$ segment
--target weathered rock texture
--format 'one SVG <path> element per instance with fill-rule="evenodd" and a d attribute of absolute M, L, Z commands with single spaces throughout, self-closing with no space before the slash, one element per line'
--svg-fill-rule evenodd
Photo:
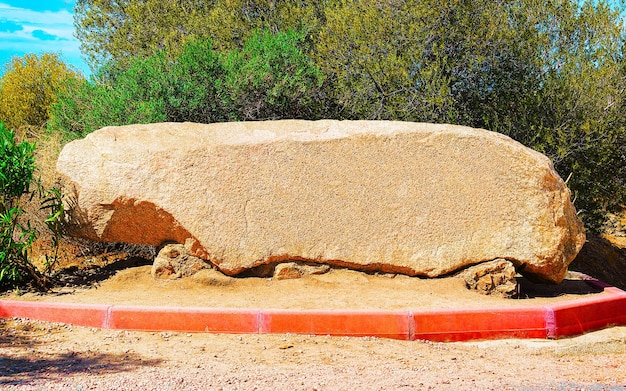
<path fill-rule="evenodd" d="M 258 265 L 294 260 L 346 266 L 357 269 L 435 277 L 470 265 L 499 258 L 510 260 L 523 274 L 540 281 L 559 282 L 585 240 L 584 230 L 569 199 L 571 194 L 547 158 L 500 134 L 466 127 L 398 122 L 344 121 L 290 121 L 202 124 L 170 123 L 104 128 L 65 146 L 56 166 L 74 185 L 73 215 L 82 235 L 95 240 L 158 245 L 166 241 L 191 242 L 193 254 L 208 260 L 226 274 L 234 275 Z"/>
<path fill-rule="evenodd" d="M 188 249 L 183 244 L 166 244 L 159 252 L 153 263 L 151 273 L 153 277 L 163 279 L 167 278 L 171 279 L 183 277 L 189 277 L 204 269 L 212 267 L 202 259 L 191 255 Z"/>
<path fill-rule="evenodd" d="M 324 274 L 330 271 L 330 267 L 327 265 L 309 265 L 293 262 L 285 262 L 287 263 L 282 263 L 276 266 L 275 271 L 274 269 L 273 277 L 278 280 L 291 279 L 296 279 L 304 277 L 302 276 Z"/>
<path fill-rule="evenodd" d="M 462 278 L 465 282 L 468 289 L 473 290 L 486 295 L 495 295 L 505 297 L 509 297 L 514 296 L 517 292 L 516 270 L 512 262 L 502 259 L 495 260 L 481 263 L 477 265 L 473 265 L 459 273 L 457 277 Z"/>

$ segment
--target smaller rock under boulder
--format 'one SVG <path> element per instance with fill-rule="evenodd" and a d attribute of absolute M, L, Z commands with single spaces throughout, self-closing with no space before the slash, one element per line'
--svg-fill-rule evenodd
<path fill-rule="evenodd" d="M 207 262 L 200 258 L 193 256 L 185 246 L 180 244 L 166 244 L 159 252 L 153 263 L 151 273 L 153 277 L 161 279 L 172 279 L 191 276 L 204 269 L 212 268 Z"/>
<path fill-rule="evenodd" d="M 497 295 L 505 297 L 510 297 L 515 295 L 517 291 L 516 271 L 514 266 L 511 262 L 504 259 L 496 259 L 496 260 L 485 262 L 472 266 L 456 275 L 464 280 L 468 289 L 477 291 L 486 295 Z"/>
<path fill-rule="evenodd" d="M 330 270 L 329 266 L 324 264 L 320 265 L 310 265 L 293 262 L 286 263 L 277 264 L 274 270 L 273 278 L 277 280 L 291 279 L 295 279 L 300 278 L 306 275 L 317 275 L 326 273 Z"/>

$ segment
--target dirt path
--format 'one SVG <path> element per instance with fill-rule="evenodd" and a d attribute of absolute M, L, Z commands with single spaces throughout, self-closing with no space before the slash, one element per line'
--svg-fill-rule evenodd
<path fill-rule="evenodd" d="M 73 327 L 51 323 L 16 320 L 0 321 L 0 389 L 9 390 L 343 390 L 626 390 L 626 327 L 616 327 L 565 340 L 511 340 L 464 343 L 438 343 L 360 338 L 319 337 L 288 335 L 228 335 L 132 332 Z"/>

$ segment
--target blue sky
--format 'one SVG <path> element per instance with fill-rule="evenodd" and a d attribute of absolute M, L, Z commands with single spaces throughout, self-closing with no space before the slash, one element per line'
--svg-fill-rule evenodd
<path fill-rule="evenodd" d="M 89 69 L 83 60 L 79 50 L 79 43 L 74 36 L 73 16 L 72 12 L 75 0 L 0 0 L 0 75 L 4 70 L 4 66 L 14 56 L 22 56 L 27 53 L 39 54 L 43 52 L 51 52 L 60 53 L 65 62 L 74 66 L 85 74 L 89 74 Z"/>

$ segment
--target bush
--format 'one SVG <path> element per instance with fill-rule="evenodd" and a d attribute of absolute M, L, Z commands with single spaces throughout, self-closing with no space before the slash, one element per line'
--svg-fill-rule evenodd
<path fill-rule="evenodd" d="M 229 91 L 233 98 L 237 115 L 241 120 L 266 120 L 291 118 L 312 119 L 320 118 L 322 114 L 318 100 L 322 83 L 322 75 L 305 53 L 299 47 L 304 39 L 303 34 L 293 31 L 276 34 L 263 31 L 254 34 L 246 41 L 242 50 L 232 51 L 225 61 L 228 72 L 226 81 Z"/>
<path fill-rule="evenodd" d="M 18 284 L 28 275 L 38 277 L 36 271 L 28 261 L 28 252 L 36 236 L 35 230 L 30 227 L 30 223 L 24 225 L 19 222 L 21 216 L 24 212 L 20 204 L 23 195 L 29 194 L 35 168 L 34 149 L 36 145 L 25 142 L 16 144 L 14 133 L 5 128 L 4 124 L 0 122 L 0 258 L 0 287 Z"/>
<path fill-rule="evenodd" d="M 35 144 L 24 141 L 17 144 L 14 132 L 9 130 L 0 121 L 0 289 L 21 285 L 27 282 L 32 282 L 34 286 L 40 289 L 46 289 L 49 282 L 48 277 L 57 263 L 59 243 L 63 232 L 63 226 L 65 218 L 61 192 L 54 188 L 45 191 L 38 179 L 34 176 L 37 169 L 35 162 Z M 31 225 L 31 221 L 26 214 L 26 209 L 32 209 L 32 203 L 34 198 L 41 199 L 40 210 L 47 211 L 47 215 L 43 219 L 43 223 L 51 233 L 53 254 L 45 256 L 43 274 L 29 261 L 29 253 L 38 234 L 38 230 Z"/>
<path fill-rule="evenodd" d="M 80 73 L 70 68 L 55 53 L 45 53 L 40 56 L 32 54 L 27 54 L 23 57 L 15 57 L 6 65 L 5 72 L 0 81 L 0 121 L 4 121 L 8 128 L 19 130 L 26 128 L 41 129 L 49 119 L 51 104 L 55 103 L 57 93 L 62 90 L 69 80 L 78 82 L 83 79 Z"/>
<path fill-rule="evenodd" d="M 64 89 L 59 92 L 57 102 L 51 105 L 51 117 L 48 125 L 48 129 L 62 132 L 67 138 L 72 139 L 82 137 L 104 126 L 124 125 L 138 123 L 146 123 L 161 122 L 166 120 L 163 87 L 160 81 L 164 71 L 161 56 L 156 55 L 146 59 L 135 59 L 132 63 L 130 68 L 122 72 L 109 69 L 103 70 L 96 76 L 94 81 L 80 80 L 68 80 L 65 84 Z"/>
<path fill-rule="evenodd" d="M 166 59 L 164 50 L 146 58 L 135 58 L 130 61 L 127 68 L 119 68 L 115 63 L 99 71 L 91 81 L 69 81 L 65 90 L 61 92 L 57 103 L 52 105 L 52 113 L 48 129 L 65 133 L 70 139 L 84 136 L 102 127 L 142 123 L 152 123 L 168 121 L 179 121 L 212 122 L 226 117 L 216 117 L 216 112 L 220 106 L 216 101 L 216 83 L 212 76 L 221 77 L 219 70 L 220 65 L 215 54 L 210 49 L 210 44 L 201 48 L 195 43 L 186 46 L 180 57 L 172 61 Z"/>
<path fill-rule="evenodd" d="M 321 74 L 299 47 L 303 40 L 302 34 L 291 31 L 275 34 L 260 32 L 250 37 L 242 50 L 234 50 L 224 56 L 213 49 L 210 41 L 204 40 L 188 42 L 179 54 L 170 58 L 169 52 L 160 51 L 146 58 L 134 58 L 124 69 L 113 65 L 104 69 L 91 81 L 68 80 L 53 107 L 48 129 L 62 131 L 75 139 L 105 126 L 171 121 L 182 122 L 186 121 L 204 123 L 244 120 L 257 120 L 287 118 L 316 118 L 322 115 L 319 96 L 322 82 Z"/>
<path fill-rule="evenodd" d="M 170 69 L 166 69 L 165 78 L 161 79 L 161 83 L 164 87 L 166 116 L 168 121 L 182 122 L 186 121 L 202 123 L 223 122 L 237 116 L 232 113 L 232 99 L 225 87 L 226 72 L 221 55 L 212 48 L 211 41 L 205 40 L 191 42 L 184 46 L 181 54 L 177 56 L 175 61 L 170 64 Z"/>

